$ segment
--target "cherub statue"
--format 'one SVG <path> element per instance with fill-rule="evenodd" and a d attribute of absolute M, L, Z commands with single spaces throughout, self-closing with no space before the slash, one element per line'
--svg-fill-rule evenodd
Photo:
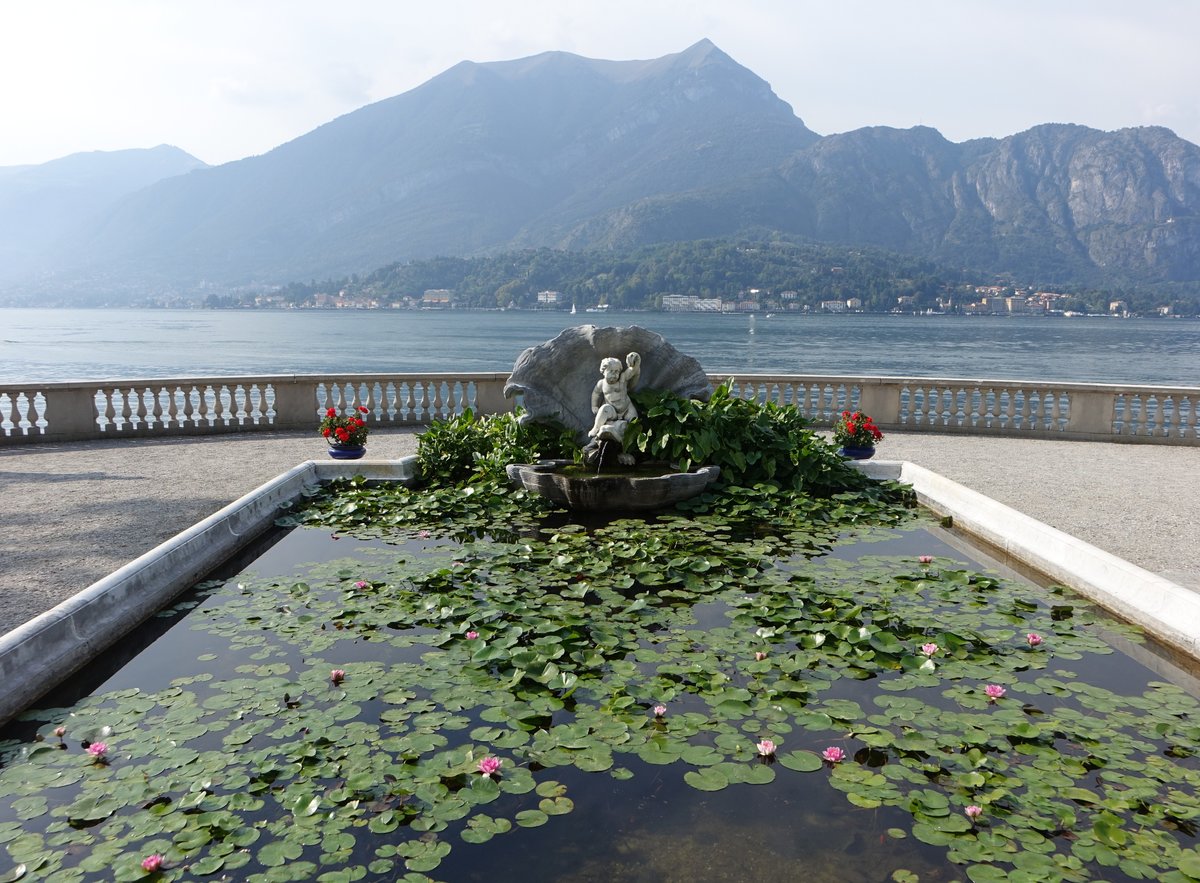
<path fill-rule="evenodd" d="M 591 407 L 595 417 L 594 425 L 587 435 L 595 443 L 603 440 L 621 443 L 628 423 L 638 415 L 630 395 L 639 378 L 641 357 L 637 352 L 631 352 L 626 357 L 627 367 L 623 367 L 619 359 L 611 357 L 603 359 L 600 364 L 602 379 L 597 382 L 592 392 Z M 632 457 L 622 454 L 619 458 L 621 462 L 632 462 Z"/>

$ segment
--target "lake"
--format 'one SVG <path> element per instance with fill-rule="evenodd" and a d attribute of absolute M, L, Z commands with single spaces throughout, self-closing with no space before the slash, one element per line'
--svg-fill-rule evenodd
<path fill-rule="evenodd" d="M 923 316 L 864 314 L 765 315 L 644 312 L 576 315 L 559 312 L 94 310 L 0 309 L 0 382 L 292 373 L 428 371 L 508 371 L 523 348 L 548 340 L 564 328 L 575 324 L 640 325 L 659 333 L 685 353 L 695 356 L 709 372 L 923 376 L 1196 386 L 1200 379 L 1200 321 L 1151 319 Z"/>

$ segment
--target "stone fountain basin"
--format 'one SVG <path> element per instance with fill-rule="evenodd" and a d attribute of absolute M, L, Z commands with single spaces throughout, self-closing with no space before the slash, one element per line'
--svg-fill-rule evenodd
<path fill-rule="evenodd" d="M 579 511 L 648 511 L 663 508 L 698 495 L 719 476 L 720 467 L 706 466 L 694 472 L 676 472 L 653 476 L 637 476 L 603 473 L 587 476 L 567 475 L 562 472 L 564 467 L 574 465 L 568 460 L 548 460 L 533 464 L 509 464 L 505 470 L 511 481 L 560 505 Z"/>

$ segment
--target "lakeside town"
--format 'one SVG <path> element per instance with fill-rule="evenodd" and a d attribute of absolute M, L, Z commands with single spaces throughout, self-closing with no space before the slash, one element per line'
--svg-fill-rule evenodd
<path fill-rule="evenodd" d="M 1169 305 L 1161 305 L 1148 312 L 1133 310 L 1125 299 L 1110 299 L 1105 312 L 1086 311 L 1070 308 L 1078 298 L 1066 293 L 989 285 L 965 287 L 951 294 L 937 296 L 931 304 L 923 304 L 916 295 L 897 295 L 894 306 L 889 310 L 870 309 L 862 297 L 832 298 L 812 303 L 802 301 L 798 292 L 791 290 L 776 292 L 755 288 L 745 289 L 733 298 L 675 294 L 661 295 L 655 304 L 637 308 L 621 307 L 621 311 L 651 311 L 723 314 L 734 313 L 828 313 L 832 314 L 875 313 L 986 316 L 1082 316 L 1196 318 L 1173 311 Z M 143 306 L 300 310 L 375 310 L 379 309 L 434 310 L 479 309 L 478 305 L 461 301 L 452 289 L 438 288 L 396 298 L 383 298 L 351 290 L 319 291 L 299 300 L 282 291 L 236 295 L 209 295 L 199 302 L 177 298 L 148 300 Z M 537 292 L 526 304 L 514 303 L 493 309 L 556 311 L 597 314 L 609 312 L 610 306 L 602 301 L 584 306 L 563 292 L 548 289 Z"/>

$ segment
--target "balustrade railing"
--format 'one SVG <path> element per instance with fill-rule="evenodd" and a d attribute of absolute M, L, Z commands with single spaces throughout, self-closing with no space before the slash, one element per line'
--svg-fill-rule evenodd
<path fill-rule="evenodd" d="M 459 414 L 468 407 L 480 414 L 510 411 L 515 404 L 502 396 L 507 373 L 407 373 L 401 374 L 293 375 L 154 379 L 56 383 L 0 384 L 0 444 L 298 429 L 313 430 L 326 409 L 369 408 L 372 425 L 423 425 Z M 733 380 L 735 395 L 794 406 L 817 426 L 829 426 L 843 410 L 862 409 L 885 430 L 1195 445 L 1200 445 L 1200 388 L 958 379 L 800 375 L 739 375 Z M 711 375 L 714 385 L 726 376 Z"/>

